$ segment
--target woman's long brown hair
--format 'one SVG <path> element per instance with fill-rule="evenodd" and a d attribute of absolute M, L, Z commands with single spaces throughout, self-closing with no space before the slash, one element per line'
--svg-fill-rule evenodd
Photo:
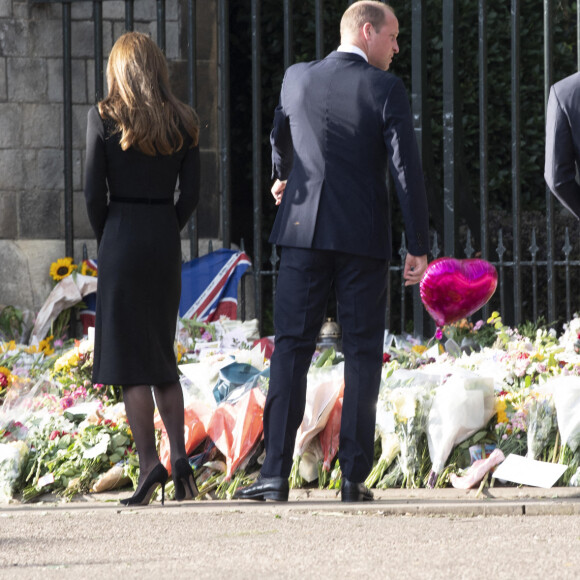
<path fill-rule="evenodd" d="M 168 70 L 165 57 L 160 49 L 147 35 L 136 32 L 128 32 L 119 37 L 110 53 L 107 69 L 108 95 L 98 105 L 101 116 L 112 120 L 121 134 L 120 144 L 123 150 L 133 147 L 148 155 L 153 156 L 157 154 L 168 155 L 182 148 L 184 143 L 183 129 L 192 137 L 194 147 L 198 142 L 199 124 L 195 111 L 174 96 L 170 88 Z"/>

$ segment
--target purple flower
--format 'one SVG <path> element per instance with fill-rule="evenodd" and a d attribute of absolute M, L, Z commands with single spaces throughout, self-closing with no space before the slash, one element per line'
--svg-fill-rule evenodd
<path fill-rule="evenodd" d="M 478 331 L 479 330 L 483 327 L 485 323 L 483 320 L 479 320 L 474 326 L 474 331 Z"/>
<path fill-rule="evenodd" d="M 63 409 L 66 409 L 70 407 L 74 404 L 74 401 L 72 396 L 66 396 L 61 399 L 60 404 Z"/>

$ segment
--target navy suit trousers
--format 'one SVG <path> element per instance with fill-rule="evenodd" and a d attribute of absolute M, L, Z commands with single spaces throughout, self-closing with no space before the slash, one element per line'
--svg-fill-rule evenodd
<path fill-rule="evenodd" d="M 354 482 L 363 482 L 373 465 L 376 406 L 379 391 L 384 337 L 388 261 L 374 258 L 333 251 L 283 247 L 277 286 L 274 318 L 275 330 L 275 349 L 271 360 L 270 383 L 264 414 L 264 429 L 266 456 L 261 475 L 267 477 L 290 476 L 296 435 L 303 418 L 306 398 L 307 376 L 325 313 L 333 281 L 337 298 L 338 316 L 342 329 L 342 343 L 345 360 L 345 386 L 338 457 L 344 477 Z"/>

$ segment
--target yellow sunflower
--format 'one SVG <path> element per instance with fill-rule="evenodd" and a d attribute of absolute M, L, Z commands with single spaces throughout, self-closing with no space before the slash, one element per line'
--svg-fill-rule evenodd
<path fill-rule="evenodd" d="M 52 335 L 42 340 L 41 340 L 38 346 L 38 352 L 43 352 L 46 356 L 50 356 L 54 353 L 54 349 L 52 346 L 52 342 L 54 338 Z"/>
<path fill-rule="evenodd" d="M 96 277 L 97 275 L 97 270 L 96 270 L 89 265 L 86 260 L 84 260 L 81 265 L 81 275 Z"/>
<path fill-rule="evenodd" d="M 69 257 L 59 259 L 51 264 L 50 271 L 50 275 L 55 281 L 59 281 L 68 276 L 75 270 L 77 269 L 77 266 L 73 263 L 73 259 Z"/>

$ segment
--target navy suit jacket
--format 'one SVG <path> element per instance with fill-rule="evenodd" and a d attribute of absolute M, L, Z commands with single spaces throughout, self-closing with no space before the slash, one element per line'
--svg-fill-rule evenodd
<path fill-rule="evenodd" d="M 273 169 L 272 179 L 288 180 L 269 241 L 284 246 L 332 250 L 390 260 L 392 256 L 390 212 L 387 188 L 387 172 L 390 165 L 406 228 L 408 250 L 415 256 L 428 254 L 428 211 L 424 182 L 416 139 L 414 134 L 408 96 L 400 79 L 367 63 L 360 55 L 344 52 L 333 52 L 323 60 L 296 64 L 288 68 L 285 75 L 271 135 Z"/>
<path fill-rule="evenodd" d="M 577 167 L 580 162 L 580 73 L 576 73 L 560 81 L 552 86 L 549 96 L 546 119 L 545 181 L 553 194 L 580 220 L 580 187 L 576 179 Z"/>

